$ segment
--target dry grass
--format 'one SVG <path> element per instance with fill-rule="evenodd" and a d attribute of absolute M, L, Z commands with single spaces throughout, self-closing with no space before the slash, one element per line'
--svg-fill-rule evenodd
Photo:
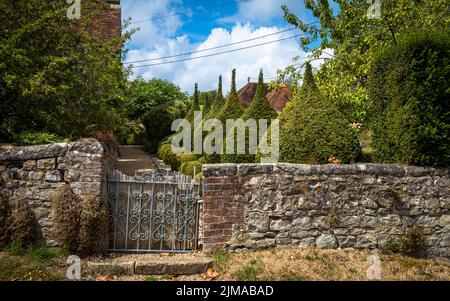
<path fill-rule="evenodd" d="M 369 251 L 351 250 L 330 250 L 308 249 L 277 248 L 272 250 L 254 251 L 249 251 L 231 254 L 225 263 L 226 269 L 222 269 L 222 279 L 232 279 L 241 280 L 250 279 L 263 280 L 367 280 L 367 272 L 368 266 L 367 257 L 374 254 Z M 450 280 L 450 261 L 446 259 L 420 259 L 395 255 L 380 255 L 381 261 L 381 274 L 382 280 Z"/>

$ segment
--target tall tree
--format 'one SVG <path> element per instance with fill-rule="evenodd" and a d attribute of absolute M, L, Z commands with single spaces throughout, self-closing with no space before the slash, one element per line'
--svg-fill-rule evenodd
<path fill-rule="evenodd" d="M 0 139 L 10 139 L 13 134 L 25 131 L 48 131 L 64 137 L 76 138 L 83 135 L 91 135 L 97 131 L 108 130 L 120 131 L 125 124 L 125 100 L 126 82 L 128 73 L 121 63 L 122 48 L 130 33 L 106 41 L 91 33 L 90 29 L 98 24 L 90 17 L 106 7 L 101 3 L 83 0 L 83 12 L 80 20 L 68 20 L 67 15 L 67 5 L 65 1 L 51 1 L 31 0 L 27 1 L 3 0 L 0 4 L 0 96 Z"/>
<path fill-rule="evenodd" d="M 215 118 L 222 108 L 224 103 L 224 101 L 222 89 L 222 77 L 220 74 L 219 78 L 218 87 L 217 91 L 215 95 L 214 101 L 211 108 L 208 113 L 204 116 L 204 121 L 213 118 Z"/>
<path fill-rule="evenodd" d="M 194 121 L 194 114 L 196 111 L 200 111 L 199 98 L 198 83 L 195 83 L 195 87 L 190 109 L 185 118 L 186 119 L 192 124 Z"/>
<path fill-rule="evenodd" d="M 300 41 L 303 51 L 312 52 L 310 59 L 314 60 L 321 56 L 328 58 L 317 73 L 317 82 L 323 94 L 339 105 L 339 109 L 353 122 L 367 122 L 372 105 L 367 93 L 367 86 L 368 72 L 376 54 L 379 50 L 389 45 L 396 45 L 400 35 L 404 35 L 416 31 L 425 31 L 429 29 L 446 30 L 450 27 L 449 2 L 445 0 L 426 1 L 422 0 L 381 0 L 381 18 L 368 18 L 369 5 L 366 0 L 333 0 L 335 10 L 328 0 L 304 0 L 306 8 L 311 11 L 320 24 L 308 24 L 291 12 L 287 6 L 282 6 L 284 17 L 289 23 L 299 28 L 305 34 Z M 292 66 L 281 72 L 281 77 L 291 74 L 291 78 L 298 78 L 300 70 Z"/>
<path fill-rule="evenodd" d="M 250 119 L 254 120 L 256 124 L 256 129 L 258 129 L 260 120 L 267 120 L 267 126 L 270 126 L 272 119 L 276 119 L 278 115 L 265 96 L 266 94 L 266 85 L 263 78 L 263 71 L 260 69 L 258 83 L 255 95 L 251 104 L 245 111 L 241 117 L 242 120 L 247 121 Z M 221 159 L 222 163 L 230 162 L 234 163 L 255 162 L 256 154 L 251 154 L 249 151 L 249 136 L 250 130 L 256 130 L 245 127 L 245 140 L 243 144 L 245 145 L 245 154 L 222 154 Z M 259 133 L 256 132 L 255 148 L 259 143 Z M 234 149 L 237 150 L 238 142 L 236 139 Z M 235 128 L 235 137 L 237 137 L 237 133 Z"/>
<path fill-rule="evenodd" d="M 131 83 L 128 96 L 129 102 L 128 109 L 130 113 L 129 118 L 142 123 L 146 129 L 146 137 L 150 144 L 150 151 L 155 151 L 159 141 L 171 133 L 171 125 L 173 120 L 181 118 L 187 113 L 188 96 L 176 85 L 164 80 L 155 78 L 149 81 L 145 81 L 141 76 Z"/>

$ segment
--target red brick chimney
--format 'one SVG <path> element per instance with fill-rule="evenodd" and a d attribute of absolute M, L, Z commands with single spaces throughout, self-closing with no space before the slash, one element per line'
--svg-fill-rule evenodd
<path fill-rule="evenodd" d="M 121 35 L 121 11 L 120 0 L 97 0 L 95 1 L 106 2 L 107 8 L 97 15 L 92 18 L 96 21 L 98 21 L 98 26 L 92 31 L 96 34 L 100 35 L 101 38 L 106 41 Z"/>

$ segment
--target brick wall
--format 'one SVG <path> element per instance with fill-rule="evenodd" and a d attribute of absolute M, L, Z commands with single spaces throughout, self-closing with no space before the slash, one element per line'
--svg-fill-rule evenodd
<path fill-rule="evenodd" d="M 120 1 L 107 1 L 106 9 L 92 18 L 98 23 L 92 29 L 91 27 L 91 32 L 95 34 L 100 36 L 104 41 L 109 40 L 112 38 L 119 37 L 121 34 L 121 12 Z"/>
<path fill-rule="evenodd" d="M 283 245 L 303 247 L 334 248 L 359 248 L 376 249 L 400 238 L 410 229 L 415 226 L 423 230 L 425 242 L 424 255 L 450 257 L 450 170 L 446 168 L 441 169 L 406 166 L 365 164 L 349 165 L 303 165 L 302 164 L 224 164 L 203 166 L 204 195 L 203 214 L 204 250 L 209 252 L 215 249 L 254 249 L 272 247 Z"/>

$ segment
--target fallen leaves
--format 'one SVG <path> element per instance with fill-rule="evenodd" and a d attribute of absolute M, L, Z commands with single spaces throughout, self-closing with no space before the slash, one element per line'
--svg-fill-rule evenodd
<path fill-rule="evenodd" d="M 219 278 L 220 274 L 211 267 L 207 269 L 206 273 L 203 274 L 203 279 L 206 280 L 217 280 L 215 279 Z"/>

